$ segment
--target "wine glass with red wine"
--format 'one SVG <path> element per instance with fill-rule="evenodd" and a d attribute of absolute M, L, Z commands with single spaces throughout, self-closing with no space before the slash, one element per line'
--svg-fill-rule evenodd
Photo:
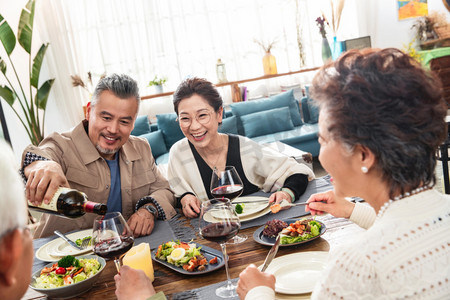
<path fill-rule="evenodd" d="M 226 242 L 235 236 L 236 236 L 240 228 L 240 221 L 230 200 L 222 197 L 218 199 L 213 199 L 202 202 L 199 223 L 199 230 L 200 234 L 204 239 L 218 243 L 221 247 L 224 259 L 227 277 L 227 284 L 216 289 L 216 295 L 222 298 L 237 297 L 236 287 L 230 280 L 228 265 L 228 259 L 226 251 Z"/>
<path fill-rule="evenodd" d="M 210 187 L 211 193 L 217 200 L 224 199 L 228 199 L 232 201 L 241 195 L 243 191 L 243 184 L 241 179 L 234 166 L 227 166 L 223 169 L 215 169 L 212 174 Z M 236 244 L 244 242 L 247 238 L 247 236 L 242 234 L 238 234 L 234 238 L 227 243 L 232 244 Z"/>
<path fill-rule="evenodd" d="M 121 266 L 120 259 L 121 256 L 131 249 L 134 243 L 134 238 L 133 233 L 120 212 L 111 212 L 104 215 L 105 216 L 98 217 L 94 220 L 93 231 L 93 243 L 94 247 L 93 250 L 95 254 L 104 258 L 109 259 L 113 258 L 118 272 Z"/>

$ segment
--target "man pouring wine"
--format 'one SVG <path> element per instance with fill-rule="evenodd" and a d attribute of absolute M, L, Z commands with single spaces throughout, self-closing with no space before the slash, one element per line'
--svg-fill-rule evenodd
<path fill-rule="evenodd" d="M 126 219 L 135 236 L 147 235 L 151 233 L 156 219 L 171 219 L 176 213 L 174 209 L 175 199 L 167 181 L 157 169 L 148 142 L 141 138 L 130 136 L 137 114 L 140 102 L 139 90 L 136 81 L 126 75 L 114 74 L 100 80 L 94 92 L 92 100 L 87 109 L 86 119 L 69 132 L 50 134 L 38 147 L 30 145 L 24 150 L 22 160 L 22 169 L 26 182 L 26 198 L 33 205 L 49 204 L 56 191 L 61 187 L 69 187 L 85 193 L 90 201 L 107 204 L 108 212 L 121 212 Z M 34 237 L 44 237 L 52 234 L 55 229 L 65 232 L 77 229 L 91 228 L 96 215 L 88 214 L 76 219 L 70 220 L 44 213 Z"/>

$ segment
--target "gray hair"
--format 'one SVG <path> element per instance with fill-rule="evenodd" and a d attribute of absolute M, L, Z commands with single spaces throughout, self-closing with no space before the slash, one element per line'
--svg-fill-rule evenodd
<path fill-rule="evenodd" d="M 0 160 L 0 198 L 1 196 L 0 205 L 0 240 L 3 236 L 3 235 L 14 229 L 26 226 L 27 222 L 27 209 L 23 184 L 18 173 L 18 167 L 14 163 L 16 160 L 10 146 L 2 140 L 0 140 L 0 153 L 2 153 Z"/>
<path fill-rule="evenodd" d="M 124 99 L 134 97 L 136 100 L 139 108 L 141 100 L 140 98 L 138 85 L 136 81 L 127 75 L 123 74 L 112 74 L 100 80 L 95 89 L 93 95 L 91 102 L 91 107 L 93 107 L 97 104 L 99 96 L 103 91 L 110 91 L 119 98 Z"/>

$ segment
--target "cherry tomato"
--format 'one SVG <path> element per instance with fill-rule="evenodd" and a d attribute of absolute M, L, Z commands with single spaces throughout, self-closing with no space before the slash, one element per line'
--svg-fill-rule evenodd
<path fill-rule="evenodd" d="M 61 275 L 66 273 L 66 269 L 62 267 L 60 267 L 56 269 L 55 272 L 56 274 Z"/>

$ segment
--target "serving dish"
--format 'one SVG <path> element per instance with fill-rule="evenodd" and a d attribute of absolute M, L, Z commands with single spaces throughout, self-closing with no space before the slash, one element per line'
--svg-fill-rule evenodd
<path fill-rule="evenodd" d="M 56 288 L 48 289 L 38 288 L 34 287 L 36 280 L 40 275 L 41 270 L 45 267 L 50 267 L 55 263 L 53 262 L 48 264 L 34 273 L 33 272 L 32 277 L 29 287 L 38 292 L 46 295 L 50 298 L 64 299 L 71 298 L 75 297 L 89 290 L 96 283 L 99 278 L 99 276 L 105 268 L 106 262 L 103 258 L 95 255 L 83 255 L 76 258 L 78 259 L 83 258 L 92 259 L 96 259 L 101 263 L 101 267 L 97 274 L 80 282 L 65 286 Z"/>
<path fill-rule="evenodd" d="M 176 266 L 167 262 L 167 261 L 156 258 L 156 253 L 158 249 L 152 250 L 151 255 L 153 260 L 173 270 L 182 274 L 189 275 L 199 275 L 211 272 L 223 267 L 225 263 L 222 252 L 217 250 L 200 244 L 196 244 L 196 247 L 201 247 L 200 252 L 207 259 L 208 263 L 212 258 L 217 257 L 217 264 L 207 264 L 205 270 L 200 271 L 196 271 L 190 272 L 185 270 L 181 267 Z"/>
<path fill-rule="evenodd" d="M 264 225 L 255 230 L 253 237 L 254 239 L 257 243 L 268 246 L 272 246 L 275 242 L 276 237 L 268 237 L 263 235 L 263 232 L 265 225 Z M 290 244 L 280 244 L 280 247 L 287 247 L 305 243 L 309 242 L 318 238 L 325 233 L 326 229 L 326 227 L 324 223 L 320 221 L 316 220 L 315 221 L 321 224 L 321 229 L 319 235 L 316 236 L 307 240 L 305 240 Z M 298 220 L 304 219 L 306 218 L 299 218 L 295 219 L 282 219 L 282 221 L 286 222 L 288 225 L 292 223 L 294 223 Z"/>

